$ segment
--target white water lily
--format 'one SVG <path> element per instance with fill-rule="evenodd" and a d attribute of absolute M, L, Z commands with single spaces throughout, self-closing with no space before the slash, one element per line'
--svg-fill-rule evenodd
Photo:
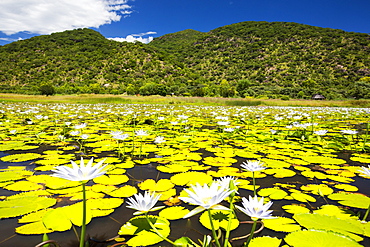
<path fill-rule="evenodd" d="M 361 174 L 362 175 L 368 177 L 370 177 L 370 165 L 368 165 L 368 168 L 364 167 L 362 167 L 358 170 Z"/>
<path fill-rule="evenodd" d="M 135 134 L 138 136 L 144 136 L 148 135 L 147 131 L 141 129 L 136 131 L 135 130 Z"/>
<path fill-rule="evenodd" d="M 243 162 L 241 165 L 241 167 L 251 172 L 261 171 L 262 170 L 267 169 L 265 168 L 267 167 L 263 166 L 263 162 L 256 160 L 257 161 L 248 160 L 247 162 Z"/>
<path fill-rule="evenodd" d="M 122 140 L 122 141 L 128 138 L 129 136 L 129 134 L 118 134 L 120 135 L 115 135 L 111 137 L 117 140 Z"/>
<path fill-rule="evenodd" d="M 214 181 L 220 184 L 222 186 L 228 188 L 226 187 L 231 187 L 235 188 L 239 183 L 235 177 L 231 176 L 224 176 L 226 177 L 222 177 Z"/>
<path fill-rule="evenodd" d="M 72 168 L 68 166 L 62 166 L 56 167 L 55 173 L 52 176 L 61 178 L 66 179 L 72 181 L 84 181 L 93 179 L 102 175 L 106 173 L 107 171 L 106 166 L 108 165 L 101 165 L 104 163 L 105 159 L 100 161 L 96 164 L 93 167 L 93 158 L 91 158 L 85 166 L 83 158 L 81 157 L 80 165 L 78 165 L 73 161 L 71 161 L 72 167 Z"/>
<path fill-rule="evenodd" d="M 158 136 L 156 137 L 155 138 L 154 143 L 159 144 L 166 142 L 166 141 L 163 136 Z"/>
<path fill-rule="evenodd" d="M 161 195 L 161 194 L 150 193 L 147 191 L 143 194 L 138 193 L 133 196 L 135 197 L 132 197 L 128 198 L 127 207 L 139 211 L 132 214 L 137 215 L 145 213 L 151 211 L 155 211 L 163 208 L 165 206 L 161 206 L 153 208 L 159 199 Z"/>
<path fill-rule="evenodd" d="M 342 135 L 343 134 L 354 135 L 358 133 L 358 131 L 354 130 L 341 130 Z"/>
<path fill-rule="evenodd" d="M 327 130 L 320 130 L 312 132 L 317 135 L 324 135 L 329 131 Z"/>
<path fill-rule="evenodd" d="M 192 216 L 205 210 L 211 209 L 226 210 L 230 210 L 223 206 L 218 204 L 231 194 L 235 190 L 230 190 L 228 185 L 226 186 L 220 183 L 214 182 L 209 187 L 206 183 L 203 186 L 199 184 L 193 185 L 188 189 L 183 190 L 189 195 L 186 197 L 178 197 L 183 201 L 194 205 L 198 205 L 198 206 L 182 218 L 187 218 Z"/>
<path fill-rule="evenodd" d="M 264 200 L 263 196 L 259 201 L 257 196 L 253 197 L 249 196 L 249 200 L 245 198 L 242 198 L 242 203 L 243 207 L 236 205 L 234 206 L 236 207 L 241 211 L 252 218 L 255 221 L 259 219 L 266 219 L 275 218 L 271 214 L 273 211 L 269 209 L 273 203 L 270 201 L 265 204 L 264 205 Z"/>

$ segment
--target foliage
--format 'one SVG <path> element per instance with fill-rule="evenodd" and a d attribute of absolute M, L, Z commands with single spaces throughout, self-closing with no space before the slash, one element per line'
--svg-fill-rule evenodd
<path fill-rule="evenodd" d="M 370 39 L 368 34 L 356 33 L 285 22 L 256 22 L 248 21 L 225 26 L 204 33 L 193 30 L 186 30 L 156 38 L 150 44 L 119 42 L 106 39 L 97 32 L 89 29 L 80 29 L 36 37 L 11 43 L 0 47 L 0 92 L 47 95 L 84 93 L 105 94 L 180 95 L 203 96 L 279 98 L 310 98 L 313 94 L 320 93 L 328 99 L 357 98 L 370 98 L 369 71 L 370 59 L 368 55 Z"/>

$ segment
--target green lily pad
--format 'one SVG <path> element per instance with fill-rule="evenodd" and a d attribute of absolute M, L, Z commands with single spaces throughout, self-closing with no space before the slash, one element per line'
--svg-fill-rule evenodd
<path fill-rule="evenodd" d="M 1 158 L 0 159 L 1 161 L 6 162 L 21 162 L 33 160 L 38 158 L 41 157 L 41 154 L 35 153 L 22 153 L 20 154 L 14 154 L 5 156 Z"/>
<path fill-rule="evenodd" d="M 354 240 L 350 238 L 340 234 L 334 232 L 318 230 L 310 229 L 309 230 L 305 230 L 293 232 L 287 235 L 284 239 L 290 246 L 295 247 L 313 247 L 311 246 L 320 247 L 334 247 L 338 246 L 355 247 L 364 247 L 358 243 Z"/>
<path fill-rule="evenodd" d="M 138 216 L 131 219 L 120 228 L 118 233 L 121 235 L 133 235 L 133 237 L 127 241 L 127 245 L 132 246 L 146 246 L 153 245 L 159 243 L 164 240 L 154 232 L 153 233 L 152 228 L 148 222 L 145 216 Z M 163 237 L 168 237 L 170 233 L 170 224 L 168 220 L 161 218 L 157 216 L 149 215 L 148 218 L 150 221 Z"/>
<path fill-rule="evenodd" d="M 223 231 L 227 229 L 230 215 L 231 215 L 231 226 L 230 230 L 232 230 L 236 229 L 239 225 L 239 221 L 235 216 L 233 212 L 226 210 L 211 210 L 212 219 L 215 230 L 217 230 L 222 227 Z M 199 219 L 202 225 L 208 229 L 212 229 L 210 222 L 208 211 L 204 211 L 201 215 Z"/>
<path fill-rule="evenodd" d="M 307 213 L 309 214 L 297 214 L 292 217 L 302 226 L 308 229 L 315 229 L 336 232 L 349 237 L 357 241 L 363 240 L 363 238 L 355 234 L 364 234 L 364 230 L 362 226 L 360 221 L 353 219 L 340 219 L 334 216 L 319 214 L 313 214 Z"/>
<path fill-rule="evenodd" d="M 169 220 L 175 220 L 183 218 L 186 214 L 190 212 L 189 210 L 184 207 L 180 206 L 171 206 L 173 207 L 169 207 L 165 208 L 159 212 L 159 216 L 163 218 L 165 218 Z"/>
<path fill-rule="evenodd" d="M 343 192 L 341 193 L 335 193 L 328 196 L 329 199 L 334 200 L 338 200 L 338 204 L 339 203 L 343 205 L 357 208 L 366 209 L 369 207 L 370 203 L 370 198 L 362 194 L 347 193 Z"/>
<path fill-rule="evenodd" d="M 284 232 L 293 232 L 301 229 L 301 226 L 300 226 L 292 219 L 284 217 L 275 217 L 277 218 L 267 219 L 263 219 L 264 226 L 275 231 Z"/>
<path fill-rule="evenodd" d="M 282 240 L 274 237 L 267 236 L 263 236 L 261 237 L 257 237 L 252 239 L 248 246 L 249 247 L 262 247 L 260 246 L 267 247 L 279 247 L 281 243 Z"/>
<path fill-rule="evenodd" d="M 33 212 L 42 209 L 47 208 L 52 206 L 56 203 L 56 199 L 52 198 L 45 197 L 31 196 L 21 196 L 19 197 L 9 197 L 5 200 L 4 201 L 0 201 L 0 218 L 9 218 L 18 216 Z"/>

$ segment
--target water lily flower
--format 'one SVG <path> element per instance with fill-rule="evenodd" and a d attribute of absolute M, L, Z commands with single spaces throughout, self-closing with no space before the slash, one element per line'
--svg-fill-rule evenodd
<path fill-rule="evenodd" d="M 115 135 L 111 137 L 117 140 L 122 140 L 122 141 L 128 138 L 129 136 L 129 134 L 122 134 L 118 135 Z"/>
<path fill-rule="evenodd" d="M 314 134 L 319 135 L 324 135 L 329 131 L 327 130 L 317 130 L 319 131 L 314 131 Z"/>
<path fill-rule="evenodd" d="M 341 133 L 344 134 L 354 135 L 358 133 L 358 131 L 354 130 L 341 130 Z"/>
<path fill-rule="evenodd" d="M 85 123 L 81 123 L 83 124 L 76 125 L 72 128 L 76 129 L 81 129 L 86 127 L 88 125 Z"/>
<path fill-rule="evenodd" d="M 216 123 L 219 125 L 225 126 L 230 124 L 230 122 L 224 121 L 220 121 Z"/>
<path fill-rule="evenodd" d="M 226 210 L 230 210 L 223 206 L 218 204 L 235 191 L 234 190 L 230 190 L 228 185 L 226 186 L 216 182 L 214 182 L 209 187 L 206 183 L 203 186 L 199 184 L 193 185 L 188 189 L 183 190 L 189 195 L 186 197 L 178 197 L 183 201 L 195 205 L 199 205 L 182 218 L 187 218 L 192 216 L 205 210 L 211 209 Z"/>
<path fill-rule="evenodd" d="M 261 171 L 262 170 L 267 169 L 265 168 L 267 167 L 263 166 L 263 162 L 256 160 L 257 161 L 248 160 L 247 162 L 243 162 L 241 165 L 241 167 L 251 172 Z"/>
<path fill-rule="evenodd" d="M 80 137 L 80 138 L 85 140 L 88 139 L 89 135 L 87 134 L 82 134 Z"/>
<path fill-rule="evenodd" d="M 12 133 L 13 135 L 16 134 L 17 131 L 18 130 L 14 129 L 9 131 L 11 135 Z"/>
<path fill-rule="evenodd" d="M 155 211 L 163 208 L 165 206 L 161 206 L 153 208 L 159 199 L 161 195 L 161 194 L 150 193 L 146 190 L 144 194 L 142 194 L 138 193 L 133 196 L 135 197 L 132 197 L 128 198 L 127 207 L 139 211 L 134 213 L 134 215 L 137 215 L 149 212 L 150 211 Z"/>
<path fill-rule="evenodd" d="M 358 170 L 361 174 L 362 175 L 368 177 L 370 177 L 370 165 L 368 165 L 368 168 L 364 167 L 362 167 Z"/>
<path fill-rule="evenodd" d="M 108 165 L 101 165 L 104 163 L 105 159 L 100 161 L 96 164 L 93 167 L 93 158 L 91 158 L 85 166 L 83 158 L 81 157 L 80 165 L 78 165 L 73 161 L 71 161 L 72 167 L 72 168 L 68 166 L 59 166 L 55 168 L 57 169 L 53 171 L 56 173 L 51 176 L 62 178 L 65 179 L 72 181 L 84 181 L 93 179 L 102 175 L 106 173 L 107 171 L 106 166 Z"/>
<path fill-rule="evenodd" d="M 242 198 L 242 203 L 243 207 L 236 205 L 235 206 L 241 211 L 252 218 L 253 222 L 259 219 L 266 219 L 275 218 L 271 215 L 272 211 L 273 210 L 269 210 L 269 209 L 273 203 L 270 200 L 268 203 L 264 204 L 264 200 L 263 196 L 259 201 L 257 196 L 253 197 L 249 196 L 249 200 L 245 198 Z"/>
<path fill-rule="evenodd" d="M 121 131 L 111 131 L 110 133 L 114 139 L 115 136 L 121 135 L 124 133 Z"/>
<path fill-rule="evenodd" d="M 136 131 L 135 130 L 135 134 L 138 136 L 144 136 L 148 135 L 147 131 L 141 129 Z"/>
<path fill-rule="evenodd" d="M 167 141 L 163 138 L 165 137 L 160 136 L 156 136 L 158 137 L 155 137 L 154 143 L 159 144 L 164 143 L 162 142 L 166 142 Z"/>
<path fill-rule="evenodd" d="M 226 187 L 232 188 L 232 189 L 237 187 L 237 185 L 241 182 L 238 182 L 236 178 L 232 176 L 224 176 L 226 177 L 222 177 L 216 180 L 215 181 L 215 182 L 220 184 L 220 186 L 224 187 L 228 188 Z"/>
<path fill-rule="evenodd" d="M 232 128 L 224 128 L 223 130 L 226 132 L 232 132 L 236 129 Z"/>
<path fill-rule="evenodd" d="M 70 134 L 70 135 L 75 136 L 79 135 L 80 133 L 80 131 L 76 130 L 75 131 L 71 131 Z"/>

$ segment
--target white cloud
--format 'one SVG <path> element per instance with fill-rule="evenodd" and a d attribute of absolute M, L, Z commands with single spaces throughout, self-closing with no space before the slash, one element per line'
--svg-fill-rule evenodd
<path fill-rule="evenodd" d="M 8 35 L 14 34 L 20 32 L 26 32 L 40 34 L 48 34 L 77 28 L 96 27 L 116 21 L 120 20 L 122 16 L 128 16 L 131 12 L 131 6 L 127 4 L 129 0 L 15 0 L 0 0 L 0 31 Z"/>
<path fill-rule="evenodd" d="M 125 42 L 123 41 L 129 42 L 133 42 L 138 41 L 146 44 L 152 41 L 153 39 L 153 37 L 151 36 L 144 38 L 143 36 L 154 34 L 156 34 L 156 32 L 150 31 L 149 32 L 136 34 L 132 34 L 128 35 L 124 38 L 121 37 L 109 38 L 108 39 L 120 42 Z"/>

